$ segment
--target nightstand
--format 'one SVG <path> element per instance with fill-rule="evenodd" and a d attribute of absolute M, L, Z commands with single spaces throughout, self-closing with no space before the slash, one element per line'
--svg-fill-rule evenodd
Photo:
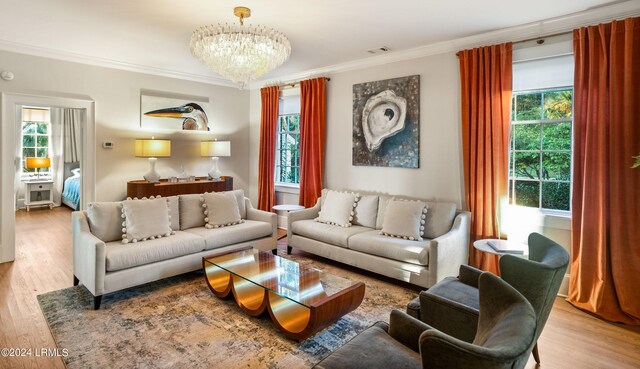
<path fill-rule="evenodd" d="M 51 180 L 34 180 L 30 181 L 23 181 L 26 185 L 25 202 L 26 208 L 28 212 L 31 206 L 39 206 L 43 205 L 48 206 L 51 210 L 53 207 L 53 197 L 52 199 L 53 181 Z"/>

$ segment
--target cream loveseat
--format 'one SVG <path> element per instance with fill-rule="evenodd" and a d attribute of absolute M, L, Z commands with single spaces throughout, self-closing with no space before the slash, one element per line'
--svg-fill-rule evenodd
<path fill-rule="evenodd" d="M 202 257 L 216 251 L 233 250 L 249 245 L 262 250 L 275 250 L 277 241 L 277 219 L 275 214 L 254 209 L 241 190 L 230 191 L 237 200 L 238 213 L 242 220 L 239 224 L 210 229 L 206 227 L 201 194 L 166 197 L 171 227 L 175 234 L 133 243 L 123 243 L 123 202 L 90 203 L 86 211 L 77 211 L 72 213 L 72 233 L 74 286 L 81 282 L 94 296 L 94 309 L 99 309 L 102 295 L 202 268 Z"/>
<path fill-rule="evenodd" d="M 465 211 L 457 211 L 454 202 L 423 201 L 427 206 L 424 227 L 424 236 L 422 241 L 391 237 L 381 234 L 388 202 L 392 199 L 417 200 L 412 198 L 375 194 L 367 194 L 360 192 L 360 197 L 354 208 L 352 226 L 342 227 L 338 225 L 321 223 L 315 220 L 319 215 L 327 195 L 326 188 L 314 207 L 290 213 L 288 217 L 288 253 L 292 247 L 343 263 L 427 288 L 448 276 L 457 276 L 460 265 L 467 263 L 470 232 L 470 213 Z"/>

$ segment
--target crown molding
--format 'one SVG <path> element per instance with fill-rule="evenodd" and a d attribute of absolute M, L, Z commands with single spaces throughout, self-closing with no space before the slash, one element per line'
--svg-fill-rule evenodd
<path fill-rule="evenodd" d="M 542 37 L 563 32 L 569 32 L 574 29 L 596 23 L 602 23 L 640 15 L 640 0 L 630 0 L 624 2 L 608 5 L 545 20 L 507 28 L 456 39 L 431 44 L 414 48 L 337 64 L 269 79 L 255 81 L 250 84 L 250 89 L 258 89 L 268 84 L 288 83 L 318 76 L 339 73 L 424 57 L 457 51 L 468 48 L 478 47 L 483 45 L 507 42 L 516 42 L 533 38 Z"/>
<path fill-rule="evenodd" d="M 168 69 L 130 63 L 109 59 L 91 56 L 53 49 L 29 45 L 0 39 L 0 50 L 65 61 L 121 70 L 166 77 L 192 81 L 228 87 L 236 87 L 238 86 L 225 79 L 208 75 L 202 75 L 189 73 Z"/>

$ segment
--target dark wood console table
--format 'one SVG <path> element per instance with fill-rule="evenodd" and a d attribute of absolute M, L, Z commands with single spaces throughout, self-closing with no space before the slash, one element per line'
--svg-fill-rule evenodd
<path fill-rule="evenodd" d="M 182 194 L 192 194 L 208 192 L 216 192 L 233 190 L 233 177 L 227 176 L 222 176 L 220 180 L 212 180 L 205 177 L 198 177 L 195 181 L 185 182 L 169 182 L 165 179 L 161 179 L 160 182 L 150 183 L 145 180 L 136 180 L 127 182 L 127 196 L 133 198 L 140 198 L 160 195 L 164 197 Z"/>

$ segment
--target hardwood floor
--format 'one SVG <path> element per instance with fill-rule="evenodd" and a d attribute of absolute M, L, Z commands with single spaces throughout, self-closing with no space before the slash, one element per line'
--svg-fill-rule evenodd
<path fill-rule="evenodd" d="M 54 210 L 34 209 L 30 212 L 20 211 L 16 214 L 16 260 L 11 263 L 0 264 L 0 348 L 21 348 L 33 350 L 56 347 L 35 297 L 49 291 L 70 287 L 72 283 L 70 212 L 69 208 L 54 208 Z M 627 326 L 608 323 L 576 309 L 561 298 L 557 298 L 554 306 L 539 342 L 539 347 L 543 368 L 574 368 L 593 369 L 608 368 L 625 369 L 640 368 L 640 327 Z M 34 356 L 17 358 L 0 357 L 0 368 L 64 368 L 61 358 Z M 286 250 L 286 238 L 278 242 L 278 249 Z M 527 365 L 528 369 L 538 367 L 531 357 Z M 303 253 L 295 249 L 293 253 Z M 309 257 L 316 258 L 316 256 L 305 254 Z"/>

